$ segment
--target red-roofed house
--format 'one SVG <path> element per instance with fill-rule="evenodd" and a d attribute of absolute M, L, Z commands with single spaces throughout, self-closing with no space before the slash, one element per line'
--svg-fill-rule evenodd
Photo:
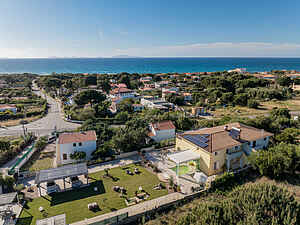
<path fill-rule="evenodd" d="M 148 136 L 156 142 L 161 142 L 159 141 L 175 138 L 175 127 L 171 121 L 169 120 L 167 121 L 163 121 L 155 123 L 151 123 L 150 126 L 150 131 L 152 132 L 149 132 Z"/>
<path fill-rule="evenodd" d="M 56 161 L 58 165 L 67 164 L 75 162 L 72 158 L 71 160 L 71 154 L 77 151 L 78 152 L 85 152 L 86 154 L 86 159 L 91 159 L 92 155 L 92 154 L 96 149 L 96 143 L 97 139 L 96 132 L 92 130 L 90 131 L 79 132 L 67 133 L 62 133 L 57 140 L 56 145 Z"/>
<path fill-rule="evenodd" d="M 118 97 L 122 99 L 129 98 L 135 98 L 135 94 L 134 91 L 127 88 L 116 88 L 110 92 L 110 94 L 112 98 L 116 98 Z"/>

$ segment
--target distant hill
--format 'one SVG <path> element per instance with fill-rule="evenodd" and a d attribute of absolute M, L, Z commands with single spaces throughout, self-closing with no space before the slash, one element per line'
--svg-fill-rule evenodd
<path fill-rule="evenodd" d="M 112 58 L 142 58 L 140 57 L 135 56 L 123 55 L 115 55 L 117 56 L 112 56 Z"/>

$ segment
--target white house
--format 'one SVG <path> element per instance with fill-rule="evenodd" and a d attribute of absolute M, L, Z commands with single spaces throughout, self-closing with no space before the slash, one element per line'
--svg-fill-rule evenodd
<path fill-rule="evenodd" d="M 160 141 L 169 139 L 174 138 L 175 138 L 175 127 L 172 122 L 168 120 L 169 121 L 163 121 L 155 123 L 151 123 L 150 126 L 150 131 L 148 135 L 148 136 L 156 142 L 160 142 Z"/>
<path fill-rule="evenodd" d="M 65 164 L 73 163 L 75 161 L 73 160 L 72 160 L 70 155 L 75 152 L 85 152 L 86 154 L 86 159 L 91 159 L 92 155 L 92 154 L 96 149 L 96 145 L 97 137 L 95 131 L 91 130 L 91 131 L 78 132 L 70 133 L 62 133 L 59 137 L 56 142 L 56 161 L 58 165 Z"/>
<path fill-rule="evenodd" d="M 149 108 L 153 109 L 157 109 L 167 111 L 174 109 L 174 104 L 168 102 L 163 99 L 156 98 L 148 96 L 143 96 L 145 97 L 141 98 L 141 104 L 146 107 Z"/>
<path fill-rule="evenodd" d="M 121 88 L 117 88 L 113 89 L 110 93 L 110 97 L 113 98 L 119 98 L 123 99 L 130 98 L 135 98 L 135 93 L 134 91 L 127 88 L 123 88 L 123 87 Z"/>
<path fill-rule="evenodd" d="M 15 114 L 17 113 L 17 107 L 14 105 L 1 104 L 0 107 L 0 112 L 10 111 Z"/>

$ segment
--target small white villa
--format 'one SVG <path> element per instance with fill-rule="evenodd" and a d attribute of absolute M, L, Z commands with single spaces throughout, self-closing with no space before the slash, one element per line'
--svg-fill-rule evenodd
<path fill-rule="evenodd" d="M 92 155 L 92 154 L 96 149 L 96 144 L 97 138 L 96 134 L 94 130 L 90 130 L 92 131 L 77 132 L 69 133 L 64 133 L 60 134 L 60 135 L 56 142 L 56 159 L 57 165 L 69 164 L 74 162 L 74 160 L 72 160 L 70 155 L 75 152 L 85 152 L 86 154 L 86 159 L 91 159 Z"/>
<path fill-rule="evenodd" d="M 175 127 L 173 123 L 169 120 L 167 121 L 163 121 L 155 123 L 151 123 L 149 127 L 150 129 L 148 136 L 156 142 L 161 142 L 159 141 L 175 138 Z"/>

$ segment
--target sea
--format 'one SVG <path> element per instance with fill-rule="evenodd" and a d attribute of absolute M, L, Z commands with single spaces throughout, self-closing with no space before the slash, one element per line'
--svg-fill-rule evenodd
<path fill-rule="evenodd" d="M 0 73 L 31 73 L 40 74 L 63 73 L 107 73 L 107 74 L 124 72 L 133 73 L 168 73 L 201 72 L 206 72 L 223 71 L 238 68 L 246 68 L 247 71 L 252 72 L 259 72 L 275 70 L 296 70 L 300 71 L 300 58 L 227 58 L 206 58 L 202 57 L 194 58 L 190 58 L 184 57 L 186 58 L 47 58 L 13 59 L 0 59 Z"/>

